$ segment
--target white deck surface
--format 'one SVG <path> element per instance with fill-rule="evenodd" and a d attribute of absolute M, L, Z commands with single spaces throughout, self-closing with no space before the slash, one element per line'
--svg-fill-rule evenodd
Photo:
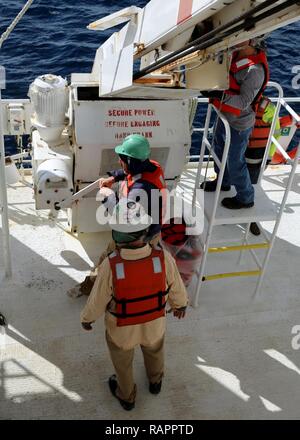
<path fill-rule="evenodd" d="M 292 328 L 300 323 L 300 194 L 300 172 L 299 168 L 290 194 L 259 300 L 255 302 L 252 297 L 256 282 L 256 278 L 243 278 L 209 282 L 202 284 L 199 309 L 189 309 L 186 318 L 180 322 L 169 315 L 166 342 L 166 372 L 161 394 L 157 396 L 149 394 L 140 351 L 136 352 L 135 369 L 138 392 L 135 410 L 126 413 L 108 391 L 107 379 L 113 370 L 105 343 L 103 322 L 97 322 L 92 333 L 83 332 L 78 318 L 86 298 L 70 299 L 65 292 L 83 278 L 109 238 L 109 233 L 82 235 L 77 239 L 64 232 L 53 220 L 48 220 L 45 212 L 35 213 L 31 189 L 22 186 L 10 188 L 9 192 L 14 278 L 11 282 L 0 281 L 0 311 L 6 315 L 9 325 L 8 329 L 0 334 L 0 419 L 110 419 L 117 420 L 162 419 L 300 419 L 300 351 L 292 348 Z M 264 184 L 269 196 L 276 204 L 282 195 L 283 185 L 288 175 L 284 166 L 267 170 Z M 237 253 L 218 255 L 209 255 L 207 272 L 226 271 L 236 267 Z M 3 276 L 3 257 L 0 251 L 0 276 Z M 249 257 L 241 267 L 249 269 Z M 266 230 L 270 230 L 271 222 L 262 224 Z"/>

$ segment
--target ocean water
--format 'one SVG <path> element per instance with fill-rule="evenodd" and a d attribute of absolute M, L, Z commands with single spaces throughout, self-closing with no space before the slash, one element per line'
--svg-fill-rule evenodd
<path fill-rule="evenodd" d="M 96 50 L 111 34 L 113 30 L 102 32 L 89 31 L 86 27 L 89 23 L 132 4 L 143 8 L 148 0 L 117 0 L 113 1 L 97 0 L 36 0 L 0 50 L 0 64 L 6 67 L 6 88 L 3 92 L 3 98 L 26 98 L 29 85 L 38 76 L 45 73 L 51 73 L 68 77 L 73 73 L 87 72 L 91 71 Z M 292 87 L 292 82 L 295 75 L 292 70 L 294 66 L 300 65 L 299 47 L 300 37 L 300 21 L 272 33 L 268 40 L 268 55 L 271 73 L 271 79 L 280 83 L 283 87 L 286 96 L 295 96 L 300 95 L 300 91 Z M 25 0 L 0 0 L 0 36 L 25 4 Z M 9 152 L 14 148 L 10 141 L 6 147 Z M 193 153 L 195 153 L 196 141 L 193 141 Z M 195 125 L 200 125 L 200 118 L 198 117 Z"/>

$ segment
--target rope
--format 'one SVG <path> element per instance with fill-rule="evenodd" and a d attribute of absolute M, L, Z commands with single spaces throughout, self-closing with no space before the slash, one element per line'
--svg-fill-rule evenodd
<path fill-rule="evenodd" d="M 0 50 L 4 42 L 9 36 L 19 22 L 23 17 L 32 4 L 34 0 L 28 0 L 26 4 L 25 4 L 23 8 L 16 17 L 10 25 L 2 35 L 1 34 L 0 41 Z"/>

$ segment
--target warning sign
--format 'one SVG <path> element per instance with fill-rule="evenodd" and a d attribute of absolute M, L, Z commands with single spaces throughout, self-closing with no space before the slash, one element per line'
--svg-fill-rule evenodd
<path fill-rule="evenodd" d="M 149 139 L 153 139 L 153 129 L 161 127 L 161 122 L 156 113 L 155 109 L 151 108 L 135 108 L 129 109 L 111 108 L 107 110 L 106 118 L 104 123 L 105 129 L 117 129 L 114 134 L 115 140 L 121 140 L 131 134 L 140 134 Z"/>

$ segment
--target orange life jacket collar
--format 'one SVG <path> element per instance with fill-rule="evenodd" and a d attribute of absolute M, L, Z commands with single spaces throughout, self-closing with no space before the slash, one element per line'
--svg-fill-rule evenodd
<path fill-rule="evenodd" d="M 232 61 L 230 69 L 230 80 L 229 89 L 224 92 L 227 94 L 239 94 L 241 88 L 240 84 L 236 81 L 235 74 L 243 70 L 255 65 L 260 64 L 263 66 L 265 72 L 265 76 L 263 84 L 261 88 L 253 101 L 252 105 L 256 105 L 260 100 L 263 92 L 269 80 L 269 70 L 267 58 L 265 52 L 260 51 L 256 54 L 241 58 L 237 58 L 237 55 L 234 55 Z"/>
<path fill-rule="evenodd" d="M 229 75 L 229 89 L 224 92 L 225 96 L 228 95 L 236 95 L 240 94 L 241 85 L 236 81 L 235 74 L 238 72 L 248 68 L 253 65 L 260 64 L 264 67 L 265 76 L 264 81 L 259 91 L 254 99 L 252 103 L 253 110 L 256 112 L 257 110 L 257 104 L 260 100 L 263 92 L 269 80 L 269 69 L 266 55 L 264 51 L 259 51 L 257 54 L 242 58 L 237 58 L 237 53 L 233 55 Z M 231 113 L 237 116 L 241 115 L 241 110 L 230 105 L 224 104 L 218 99 L 213 99 L 212 104 L 221 111 Z"/>
<path fill-rule="evenodd" d="M 122 182 L 122 187 L 121 191 L 123 196 L 127 197 L 128 193 L 134 184 L 138 181 L 142 180 L 146 181 L 150 183 L 160 190 L 166 188 L 166 184 L 164 178 L 164 174 L 162 168 L 159 163 L 153 160 L 150 160 L 150 163 L 156 167 L 156 170 L 152 172 L 147 171 L 133 176 L 129 173 L 126 177 L 126 180 Z"/>

